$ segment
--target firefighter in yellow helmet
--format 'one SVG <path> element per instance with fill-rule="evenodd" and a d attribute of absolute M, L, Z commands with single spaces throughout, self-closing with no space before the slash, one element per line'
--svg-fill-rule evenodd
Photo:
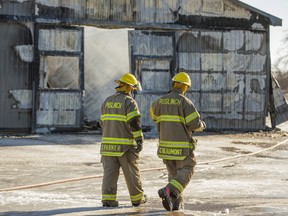
<path fill-rule="evenodd" d="M 179 210 L 184 208 L 183 201 L 183 191 L 191 180 L 196 162 L 193 151 L 195 148 L 197 140 L 192 137 L 192 132 L 201 132 L 206 126 L 204 122 L 200 119 L 200 116 L 193 104 L 191 100 L 184 96 L 187 90 L 191 85 L 191 81 L 189 76 L 186 72 L 181 72 L 172 77 L 172 91 L 153 102 L 149 110 L 151 118 L 157 123 L 157 127 L 159 134 L 159 142 L 157 154 L 163 161 L 168 171 L 168 184 L 163 188 L 158 191 L 159 196 L 162 200 L 162 204 L 167 211 Z"/>
<path fill-rule="evenodd" d="M 121 167 L 124 175 L 130 196 L 130 199 L 133 206 L 138 206 L 146 202 L 147 198 L 142 187 L 140 172 L 138 165 L 139 153 L 143 147 L 143 134 L 141 129 L 140 120 L 141 116 L 136 101 L 132 98 L 131 93 L 134 90 L 140 90 L 140 84 L 132 74 L 128 73 L 120 77 L 116 82 L 119 85 L 115 88 L 117 92 L 107 98 L 102 105 L 101 110 L 100 124 L 102 128 L 102 137 L 100 153 L 104 171 L 102 186 L 102 203 L 103 207 L 118 207 L 117 194 L 117 185 L 120 168 Z"/>

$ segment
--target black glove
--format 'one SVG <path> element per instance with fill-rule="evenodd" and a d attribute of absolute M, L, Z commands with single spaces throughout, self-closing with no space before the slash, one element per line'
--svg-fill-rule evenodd
<path fill-rule="evenodd" d="M 142 151 L 143 147 L 143 141 L 137 141 L 137 146 L 135 152 L 138 153 Z"/>

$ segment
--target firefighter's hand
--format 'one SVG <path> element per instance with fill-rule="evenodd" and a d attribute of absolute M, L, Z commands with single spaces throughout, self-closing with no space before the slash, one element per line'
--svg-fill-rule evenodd
<path fill-rule="evenodd" d="M 134 152 L 138 153 L 142 151 L 143 147 L 143 141 L 137 141 L 137 144 L 136 151 Z"/>
<path fill-rule="evenodd" d="M 195 132 L 202 132 L 206 127 L 206 123 L 204 121 L 200 121 L 200 125 L 197 126 L 199 127 L 193 130 Z"/>

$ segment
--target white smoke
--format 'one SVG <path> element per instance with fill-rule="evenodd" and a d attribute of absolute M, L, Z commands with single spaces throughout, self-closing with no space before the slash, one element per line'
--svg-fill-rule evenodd
<path fill-rule="evenodd" d="M 128 29 L 112 29 L 114 30 L 101 29 L 93 27 L 85 27 L 85 56 L 84 54 L 85 62 L 85 91 L 84 106 L 85 110 L 84 112 L 85 116 L 88 121 L 98 121 L 100 114 L 100 108 L 105 98 L 115 92 L 116 83 L 114 81 L 119 78 L 123 74 L 129 72 L 129 62 L 128 39 Z"/>

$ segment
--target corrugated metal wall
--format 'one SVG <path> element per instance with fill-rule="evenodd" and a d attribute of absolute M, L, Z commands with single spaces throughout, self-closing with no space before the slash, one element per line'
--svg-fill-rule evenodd
<path fill-rule="evenodd" d="M 189 73 L 193 81 L 192 91 L 186 95 L 192 99 L 210 128 L 235 129 L 261 129 L 265 127 L 265 118 L 267 111 L 269 88 L 267 65 L 266 31 L 249 31 L 241 30 L 221 31 L 217 30 L 213 31 L 203 31 L 187 32 L 179 33 L 178 47 L 179 71 L 185 71 Z"/>
<path fill-rule="evenodd" d="M 268 107 L 268 92 L 270 73 L 268 40 L 269 24 L 280 24 L 279 19 L 246 6 L 234 0 L 203 0 L 187 1 L 165 0 L 161 1 L 145 0 L 66 0 L 59 1 L 51 0 L 38 0 L 32 1 L 14 0 L 12 1 L 0 1 L 0 17 L 4 20 L 18 20 L 28 28 L 33 29 L 35 23 L 53 23 L 56 29 L 59 24 L 74 25 L 89 25 L 106 28 L 116 28 L 131 27 L 139 29 L 156 29 L 144 37 L 140 34 L 132 39 L 131 66 L 131 71 L 141 78 L 146 93 L 142 93 L 136 96 L 142 105 L 141 110 L 145 117 L 144 123 L 150 124 L 147 113 L 147 109 L 152 99 L 169 88 L 169 81 L 174 74 L 180 71 L 187 71 L 193 80 L 193 86 L 187 94 L 192 99 L 209 126 L 213 128 L 252 129 L 265 127 L 265 117 Z M 60 43 L 56 40 L 54 44 L 49 43 L 54 39 L 66 37 L 64 32 L 57 32 L 49 35 L 50 30 L 42 32 L 46 40 L 40 41 L 38 49 L 46 54 L 75 51 L 75 47 L 69 47 L 74 44 L 77 37 L 74 33 L 69 32 L 69 41 L 65 43 Z M 56 79 L 47 80 L 47 66 L 55 54 L 51 56 L 40 56 L 36 72 L 39 68 L 39 88 L 59 87 Z M 89 78 L 85 80 L 96 94 L 88 93 L 89 100 L 85 101 L 86 106 L 96 106 L 90 99 L 98 100 L 96 104 L 103 98 L 107 89 L 111 89 L 93 84 Z M 29 107 L 27 101 L 31 100 L 31 92 L 10 89 L 20 108 Z M 75 78 L 79 72 L 76 68 L 73 73 L 64 73 L 67 79 L 67 74 L 71 75 L 65 85 L 72 80 L 68 87 L 80 85 Z M 66 56 L 65 66 L 70 65 L 73 69 L 82 63 L 70 64 L 76 58 Z M 98 116 L 93 114 L 97 108 L 86 108 L 86 117 L 93 119 Z M 112 79 L 116 78 L 130 69 L 120 71 L 108 77 Z M 52 116 L 48 113 L 38 123 L 44 124 L 43 119 L 51 120 Z M 45 98 L 48 94 L 46 90 L 40 93 L 40 105 L 42 104 L 41 95 Z M 91 77 L 102 79 L 102 77 L 89 72 Z M 33 56 L 23 56 L 29 61 L 33 61 Z M 166 33 L 156 33 L 162 28 Z M 53 120 L 53 124 L 58 125 L 59 121 Z M 23 51 L 22 47 L 18 45 L 17 49 Z M 173 36 L 167 38 L 167 32 Z M 57 63 L 64 61 L 58 59 Z M 35 37 L 41 36 L 41 32 Z M 100 70 L 95 70 L 96 74 Z M 100 89 L 95 89 L 96 85 Z"/>
<path fill-rule="evenodd" d="M 150 34 L 145 31 L 135 31 L 130 37 L 132 59 L 138 67 L 136 73 L 141 80 L 145 92 L 136 97 L 139 102 L 143 116 L 143 123 L 148 126 L 153 126 L 147 114 L 148 106 L 156 95 L 162 94 L 168 91 L 171 77 L 177 72 L 184 71 L 188 73 L 192 80 L 192 87 L 188 90 L 187 95 L 194 103 L 209 128 L 214 129 L 241 129 L 245 130 L 265 128 L 265 122 L 268 106 L 269 84 L 268 80 L 270 72 L 267 69 L 267 32 L 263 31 L 233 30 L 216 30 L 212 31 L 204 30 L 196 31 L 177 31 L 175 39 L 176 54 L 173 54 L 173 49 L 169 54 L 165 54 L 174 43 L 167 43 L 166 36 L 167 32 L 159 32 L 151 31 Z M 177 65 L 173 70 L 168 63 L 166 77 L 156 75 L 162 71 L 156 65 L 161 65 L 162 59 L 170 59 Z M 138 60 L 144 57 L 146 58 L 146 66 L 142 63 L 140 69 Z M 162 44 L 169 44 L 168 48 Z M 147 61 L 147 59 L 153 59 L 154 61 Z M 149 76 L 150 71 L 154 76 Z M 141 97 L 142 94 L 147 95 Z"/>
<path fill-rule="evenodd" d="M 36 94 L 34 111 L 36 132 L 47 128 L 51 130 L 81 129 L 83 125 L 83 107 L 84 73 L 84 43 L 83 28 L 77 27 L 58 26 L 56 27 L 49 25 L 38 25 L 36 29 L 36 35 L 37 39 L 36 44 L 37 49 L 36 56 L 36 63 L 37 67 L 35 72 L 35 76 L 37 85 L 35 87 Z"/>
<path fill-rule="evenodd" d="M 1 106 L 0 111 L 1 111 L 0 118 L 0 129 L 15 130 L 13 129 L 22 130 L 30 130 L 31 126 L 31 105 L 32 87 L 31 72 L 32 67 L 31 63 L 23 61 L 23 59 L 17 53 L 16 47 L 20 45 L 32 45 L 32 36 L 30 30 L 26 27 L 22 25 L 9 23 L 10 22 L 0 22 L 0 63 L 1 67 L 0 74 L 0 102 Z"/>
<path fill-rule="evenodd" d="M 149 108 L 153 101 L 160 95 L 166 93 L 170 90 L 171 80 L 172 74 L 175 69 L 175 32 L 140 31 L 129 31 L 129 44 L 131 56 L 131 65 L 132 71 L 141 82 L 143 91 L 138 93 L 135 98 L 138 103 L 142 117 L 142 125 L 145 126 L 150 127 L 154 125 L 148 114 Z"/>
<path fill-rule="evenodd" d="M 238 6 L 231 1 L 227 0 L 201 0 L 187 1 L 165 0 L 158 1 L 152 0 L 96 0 L 98 1 L 92 0 L 64 0 L 60 1 L 50 0 L 35 0 L 35 15 L 42 17 L 44 16 L 54 18 L 78 18 L 102 21 L 117 21 L 119 25 L 128 25 L 124 22 L 129 22 L 168 24 L 174 23 L 186 25 L 190 23 L 194 16 L 221 17 L 231 17 L 239 19 L 243 18 L 249 20 L 252 14 L 247 10 Z M 216 20 L 211 20 L 211 24 L 215 25 Z"/>
<path fill-rule="evenodd" d="M 286 100 L 282 91 L 276 79 L 272 76 L 271 82 L 272 88 L 271 88 L 273 92 L 272 93 L 270 96 L 270 112 L 272 127 L 276 127 L 276 125 L 278 125 L 288 120 L 288 106 L 286 102 Z"/>
<path fill-rule="evenodd" d="M 20 20 L 26 18 L 24 19 L 29 19 L 34 13 L 34 2 L 31 0 L 23 0 L 3 1 L 4 0 L 0 1 L 0 15 L 11 16 L 16 20 L 19 18 Z"/>

